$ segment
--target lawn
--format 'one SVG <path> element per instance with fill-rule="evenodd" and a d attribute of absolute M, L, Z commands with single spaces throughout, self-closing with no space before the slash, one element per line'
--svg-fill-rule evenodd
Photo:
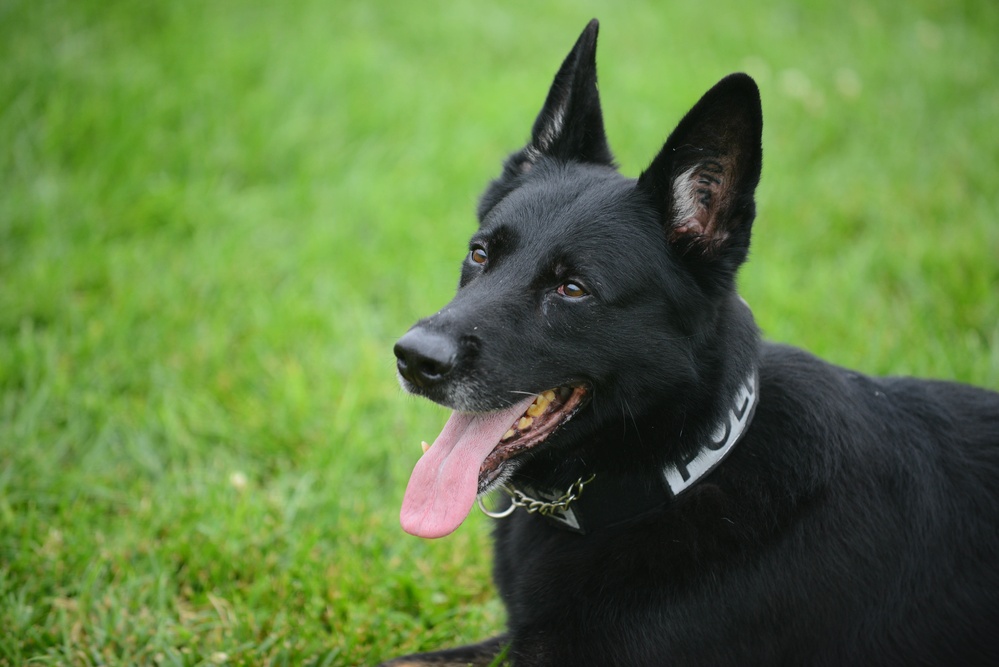
<path fill-rule="evenodd" d="M 608 133 L 623 171 L 637 176 L 685 110 L 722 75 L 741 69 L 757 78 L 763 94 L 765 163 L 752 255 L 739 284 L 766 335 L 870 373 L 947 377 L 999 389 L 999 4 L 984 1 L 634 2 L 479 3 L 289 0 L 280 3 L 113 0 L 0 0 L 0 664 L 367 665 L 395 654 L 479 639 L 502 628 L 505 615 L 490 585 L 489 520 L 476 512 L 453 537 L 427 542 L 402 533 L 396 517 L 410 469 L 446 418 L 442 409 L 403 395 L 395 380 L 392 343 L 411 323 L 445 304 L 454 288 L 479 192 L 507 153 L 523 143 L 553 74 L 587 20 L 601 18 L 599 66 Z"/>

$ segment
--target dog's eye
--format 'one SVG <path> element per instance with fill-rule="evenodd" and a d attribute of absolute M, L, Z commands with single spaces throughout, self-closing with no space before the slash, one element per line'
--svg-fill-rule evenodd
<path fill-rule="evenodd" d="M 579 298 L 587 295 L 589 293 L 579 284 L 571 281 L 563 284 L 558 287 L 557 292 L 561 295 L 570 298 Z"/>
<path fill-rule="evenodd" d="M 488 259 L 487 253 L 485 249 L 479 246 L 476 246 L 471 249 L 469 256 L 472 262 L 481 265 L 485 264 Z"/>

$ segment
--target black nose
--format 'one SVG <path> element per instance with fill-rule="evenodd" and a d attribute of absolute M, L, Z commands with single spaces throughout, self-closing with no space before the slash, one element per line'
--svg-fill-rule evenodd
<path fill-rule="evenodd" d="M 452 338 L 417 327 L 409 331 L 397 342 L 394 348 L 399 372 L 406 380 L 422 388 L 429 387 L 443 382 L 453 369 L 457 355 L 457 345 Z"/>

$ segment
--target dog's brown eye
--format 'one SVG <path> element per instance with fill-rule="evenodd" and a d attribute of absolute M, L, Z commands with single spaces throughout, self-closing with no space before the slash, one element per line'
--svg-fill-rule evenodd
<path fill-rule="evenodd" d="M 481 265 L 486 263 L 488 256 L 484 248 L 476 247 L 471 250 L 470 254 L 470 258 L 472 262 L 476 263 Z"/>
<path fill-rule="evenodd" d="M 568 282 L 561 285 L 557 290 L 560 295 L 571 298 L 579 298 L 587 295 L 586 289 L 577 283 L 572 282 Z"/>

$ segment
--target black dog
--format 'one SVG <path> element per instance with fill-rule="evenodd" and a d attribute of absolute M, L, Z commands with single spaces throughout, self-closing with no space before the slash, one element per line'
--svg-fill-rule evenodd
<path fill-rule="evenodd" d="M 515 665 L 999 665 L 999 394 L 958 384 L 901 378 L 877 379 L 830 365 L 800 350 L 761 342 L 751 312 L 735 291 L 735 273 L 747 255 L 761 165 L 761 111 L 758 88 L 746 74 L 730 75 L 705 94 L 681 122 L 637 182 L 617 173 L 605 137 L 595 75 L 596 22 L 587 26 L 556 76 L 527 146 L 511 156 L 484 194 L 456 298 L 442 310 L 414 326 L 394 348 L 404 388 L 456 410 L 439 437 L 415 467 L 402 505 L 402 527 L 417 536 L 438 537 L 457 529 L 480 494 L 503 488 L 511 497 L 510 515 L 496 523 L 495 579 L 508 611 L 508 634 L 473 646 L 399 659 L 390 664 L 485 665 L 504 652 Z"/>

